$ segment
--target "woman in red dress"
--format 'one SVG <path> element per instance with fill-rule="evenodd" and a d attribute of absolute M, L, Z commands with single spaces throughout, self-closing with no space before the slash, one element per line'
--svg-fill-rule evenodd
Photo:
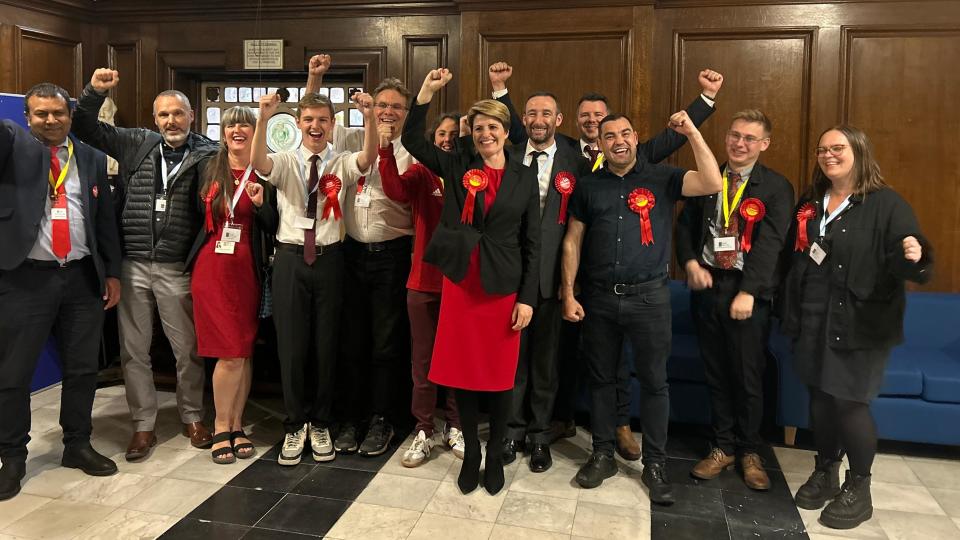
<path fill-rule="evenodd" d="M 251 384 L 253 350 L 258 328 L 263 263 L 261 231 L 275 232 L 279 215 L 270 201 L 269 191 L 250 166 L 250 147 L 256 118 L 248 107 L 234 107 L 225 112 L 221 120 L 221 146 L 219 152 L 207 162 L 200 191 L 200 208 L 206 218 L 188 259 L 188 269 L 192 263 L 191 288 L 199 356 L 218 358 L 213 375 L 213 390 L 216 413 L 212 457 L 215 463 L 226 464 L 251 457 L 257 452 L 242 429 L 242 415 Z"/>
<path fill-rule="evenodd" d="M 434 173 L 447 180 L 441 218 L 423 260 L 439 267 L 444 276 L 438 327 L 429 376 L 431 382 L 456 389 L 456 398 L 466 445 L 458 486 L 465 494 L 478 487 L 481 456 L 477 425 L 480 396 L 487 396 L 490 414 L 490 434 L 487 445 L 484 486 L 493 495 L 503 488 L 502 443 L 519 353 L 520 333 L 531 319 L 538 288 L 539 190 L 535 171 L 505 153 L 504 146 L 510 122 L 507 107 L 491 99 L 475 103 L 467 113 L 467 122 L 478 157 L 474 157 L 463 143 L 460 152 L 446 153 L 423 138 L 427 110 L 434 94 L 449 82 L 453 76 L 446 68 L 429 72 L 407 119 L 401 141 L 408 151 Z"/>

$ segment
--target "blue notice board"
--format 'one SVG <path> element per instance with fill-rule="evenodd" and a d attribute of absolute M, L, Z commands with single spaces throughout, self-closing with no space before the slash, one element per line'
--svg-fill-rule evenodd
<path fill-rule="evenodd" d="M 51 335 L 48 339 L 41 355 L 31 383 L 31 392 L 35 391 L 60 382 L 63 379 L 55 341 Z M 23 95 L 0 93 L 0 119 L 8 119 L 16 122 L 26 128 L 27 126 L 24 111 L 24 102 Z"/>

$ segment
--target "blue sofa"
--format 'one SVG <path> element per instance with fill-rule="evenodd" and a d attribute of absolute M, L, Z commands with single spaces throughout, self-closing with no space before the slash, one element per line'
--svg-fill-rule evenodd
<path fill-rule="evenodd" d="M 957 326 L 960 315 L 960 294 L 908 293 L 904 326 L 905 342 L 892 351 L 880 395 L 871 406 L 877 425 L 880 439 L 951 445 L 960 445 L 960 331 Z M 784 427 L 786 443 L 793 444 L 796 428 L 807 428 L 809 423 L 809 399 L 806 387 L 799 381 L 794 372 L 790 338 L 780 334 L 775 323 L 769 347 L 779 366 L 778 424 Z"/>

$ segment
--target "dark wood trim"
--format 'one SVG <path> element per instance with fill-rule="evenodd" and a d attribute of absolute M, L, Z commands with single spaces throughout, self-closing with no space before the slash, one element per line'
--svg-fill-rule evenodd
<path fill-rule="evenodd" d="M 83 87 L 82 83 L 83 45 L 82 41 L 52 32 L 16 25 L 14 38 L 15 64 L 15 83 L 18 91 L 23 92 L 28 89 L 22 87 L 23 82 L 22 77 L 25 59 L 22 50 L 22 40 L 29 39 L 73 47 L 73 88 L 66 89 L 73 95 L 78 96 Z"/>
<path fill-rule="evenodd" d="M 295 67 L 294 71 L 302 72 L 305 80 L 309 58 L 317 54 L 330 54 L 335 59 L 335 69 L 360 69 L 364 75 L 364 89 L 368 91 L 375 87 L 381 81 L 387 77 L 387 47 L 361 47 L 353 48 L 347 47 L 345 48 L 305 48 L 302 66 Z"/>
<path fill-rule="evenodd" d="M 107 42 L 107 65 L 112 69 L 117 69 L 117 63 L 116 56 L 118 52 L 133 52 L 136 60 L 134 95 L 135 105 L 136 109 L 133 114 L 136 125 L 140 125 L 141 121 L 141 115 L 140 113 L 143 102 L 142 85 L 142 68 L 141 40 L 132 41 Z"/>
<path fill-rule="evenodd" d="M 447 34 L 433 34 L 431 35 L 403 35 L 404 50 L 403 65 L 404 81 L 408 88 L 416 88 L 416 83 L 424 74 L 413 72 L 413 58 L 414 50 L 418 47 L 437 47 L 438 67 L 449 64 L 447 40 Z M 446 111 L 449 102 L 447 87 L 441 90 L 437 103 L 436 111 Z"/>

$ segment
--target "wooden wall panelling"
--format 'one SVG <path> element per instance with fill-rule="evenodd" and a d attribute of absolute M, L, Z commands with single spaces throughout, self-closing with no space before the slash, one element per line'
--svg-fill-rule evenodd
<path fill-rule="evenodd" d="M 116 125 L 126 127 L 133 127 L 141 125 L 142 83 L 141 71 L 140 40 L 129 42 L 112 42 L 107 44 L 107 64 L 110 68 L 120 71 L 122 83 L 113 90 L 111 96 L 114 100 L 118 109 L 115 119 Z"/>
<path fill-rule="evenodd" d="M 431 35 L 403 36 L 404 50 L 404 79 L 413 94 L 415 99 L 426 73 L 433 69 L 448 66 L 447 45 L 447 34 L 441 34 Z M 444 88 L 434 99 L 434 103 L 429 112 L 428 125 L 440 114 L 451 110 L 448 88 Z"/>
<path fill-rule="evenodd" d="M 960 290 L 960 161 L 960 93 L 960 73 L 955 69 L 960 63 L 960 24 L 943 27 L 889 26 L 883 27 L 844 26 L 842 30 L 841 119 L 863 129 L 871 140 L 885 180 L 910 202 L 926 235 L 934 246 L 937 263 L 934 279 L 925 288 L 931 290 Z"/>
<path fill-rule="evenodd" d="M 82 88 L 81 79 L 83 56 L 82 36 L 76 38 L 25 27 L 17 25 L 14 31 L 15 77 L 15 84 L 19 93 L 23 93 L 35 84 L 43 82 L 51 82 L 64 88 L 75 97 Z"/>
<path fill-rule="evenodd" d="M 178 50 L 176 51 L 156 51 L 158 92 L 168 89 L 177 89 L 183 91 L 186 95 L 191 97 L 191 103 L 199 103 L 199 74 L 204 71 L 223 71 L 226 64 L 226 51 L 184 51 Z M 202 126 L 200 116 L 196 115 L 192 129 L 199 132 Z M 150 98 L 152 104 L 153 97 Z"/>
<path fill-rule="evenodd" d="M 378 84 L 383 78 L 387 77 L 387 47 L 381 47 L 366 48 L 360 47 L 334 47 L 305 50 L 303 60 L 296 66 L 292 66 L 294 71 L 300 71 L 304 73 L 304 83 L 306 79 L 307 64 L 312 56 L 323 53 L 331 55 L 333 63 L 332 69 L 358 69 L 363 71 L 365 90 L 370 90 Z"/>

